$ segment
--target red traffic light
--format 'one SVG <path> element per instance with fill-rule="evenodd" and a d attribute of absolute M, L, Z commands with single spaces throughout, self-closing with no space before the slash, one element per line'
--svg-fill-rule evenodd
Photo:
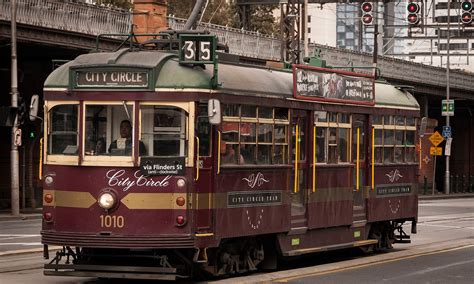
<path fill-rule="evenodd" d="M 472 14 L 469 12 L 464 12 L 463 14 L 462 12 L 461 18 L 461 22 L 464 24 L 470 24 L 472 21 Z"/>
<path fill-rule="evenodd" d="M 420 11 L 420 7 L 418 3 L 412 2 L 407 5 L 407 11 L 410 13 L 418 13 Z"/>
<path fill-rule="evenodd" d="M 419 20 L 419 18 L 418 14 L 410 14 L 407 16 L 407 20 L 409 24 L 413 25 L 418 24 Z"/>
<path fill-rule="evenodd" d="M 373 23 L 373 16 L 369 14 L 364 14 L 362 17 L 362 21 L 364 25 L 369 25 Z"/>
<path fill-rule="evenodd" d="M 366 13 L 368 13 L 372 12 L 373 8 L 373 7 L 372 3 L 368 2 L 365 2 L 361 4 L 361 10 Z"/>

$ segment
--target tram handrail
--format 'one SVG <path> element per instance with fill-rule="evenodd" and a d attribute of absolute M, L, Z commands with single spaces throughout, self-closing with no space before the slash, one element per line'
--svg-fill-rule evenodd
<path fill-rule="evenodd" d="M 360 187 L 359 186 L 360 163 L 359 158 L 360 160 L 360 129 L 358 126 L 357 131 L 357 136 L 356 161 L 356 191 L 359 191 Z"/>
<path fill-rule="evenodd" d="M 196 174 L 195 181 L 198 181 L 199 179 L 199 166 L 200 160 L 199 162 L 200 158 L 199 153 L 200 146 L 200 142 L 198 137 L 196 137 L 196 147 L 197 145 L 196 150 L 197 148 L 196 153 L 197 151 L 196 158 Z"/>
<path fill-rule="evenodd" d="M 299 147 L 299 126 L 300 125 L 296 124 L 296 128 L 295 145 L 295 153 L 294 176 L 294 193 L 297 193 L 298 183 L 298 163 L 299 157 L 298 153 Z"/>
<path fill-rule="evenodd" d="M 314 125 L 313 128 L 313 158 L 312 177 L 312 192 L 315 193 L 316 191 L 316 125 Z"/>
<path fill-rule="evenodd" d="M 217 161 L 218 163 L 217 168 L 218 166 L 217 171 L 217 175 L 221 174 L 220 173 L 221 159 L 221 133 L 222 132 L 218 131 L 218 146 Z"/>
<path fill-rule="evenodd" d="M 40 140 L 40 144 L 39 163 L 39 170 L 38 168 L 39 176 L 39 180 L 42 180 L 43 168 L 43 144 L 44 140 L 43 136 Z"/>
<path fill-rule="evenodd" d="M 375 155 L 375 144 L 374 146 L 375 138 L 375 129 L 373 125 L 372 128 L 372 143 L 371 164 L 371 188 L 373 192 L 374 190 L 374 173 Z"/>

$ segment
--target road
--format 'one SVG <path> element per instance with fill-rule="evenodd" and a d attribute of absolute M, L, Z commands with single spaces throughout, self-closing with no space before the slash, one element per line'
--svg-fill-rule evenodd
<path fill-rule="evenodd" d="M 26 220 L 8 221 L 4 221 L 0 222 L 0 253 L 8 251 L 13 251 L 26 249 L 39 248 L 43 247 L 40 241 L 41 220 L 37 219 L 28 219 Z"/>
<path fill-rule="evenodd" d="M 363 278 L 365 274 L 379 270 L 387 272 L 377 273 L 377 282 L 392 282 L 459 283 L 474 283 L 472 268 L 474 256 L 474 199 L 468 198 L 461 199 L 427 200 L 420 201 L 419 208 L 419 215 L 418 234 L 412 236 L 412 244 L 396 244 L 395 249 L 388 253 L 372 255 L 320 265 L 269 273 L 261 273 L 254 275 L 217 281 L 230 283 L 243 282 L 251 283 L 265 281 L 302 282 L 300 283 L 319 282 L 338 283 L 356 279 L 360 282 L 370 282 L 374 279 Z M 91 278 L 51 277 L 43 276 L 40 268 L 44 262 L 41 254 L 12 254 L 16 250 L 22 250 L 41 247 L 39 243 L 40 220 L 5 221 L 0 223 L 0 279 L 6 283 L 108 283 L 103 281 Z M 411 277 L 412 281 L 402 277 L 401 271 Z M 428 281 L 429 275 L 439 275 Z M 348 266 L 355 269 L 345 271 Z M 410 228 L 405 229 L 409 232 Z"/>

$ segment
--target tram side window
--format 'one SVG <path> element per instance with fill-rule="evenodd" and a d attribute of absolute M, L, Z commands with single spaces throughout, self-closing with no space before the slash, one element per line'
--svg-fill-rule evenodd
<path fill-rule="evenodd" d="M 211 155 L 210 151 L 211 147 L 211 126 L 209 122 L 207 110 L 208 105 L 203 103 L 199 105 L 199 114 L 197 119 L 197 123 L 196 132 L 199 139 L 199 156 L 209 156 Z"/>
<path fill-rule="evenodd" d="M 107 155 L 118 156 L 131 156 L 133 147 L 133 119 L 133 105 L 127 104 L 125 109 L 124 105 L 85 104 L 85 156 Z M 140 141 L 139 149 L 141 152 L 145 151 L 144 143 Z"/>
<path fill-rule="evenodd" d="M 48 154 L 59 155 L 77 155 L 78 151 L 78 105 L 59 105 L 54 107 L 50 111 L 50 125 L 48 137 Z"/>
<path fill-rule="evenodd" d="M 183 110 L 177 107 L 159 106 L 141 106 L 141 122 L 142 120 L 141 137 L 147 150 L 142 156 L 175 157 L 187 157 L 187 144 L 188 140 L 186 128 L 188 118 L 187 113 Z"/>
<path fill-rule="evenodd" d="M 328 163 L 330 164 L 345 163 L 349 162 L 350 156 L 350 147 L 349 138 L 351 127 L 351 119 L 349 114 L 337 113 L 327 113 L 327 116 L 315 116 L 316 132 L 316 159 L 317 163 Z"/>
<path fill-rule="evenodd" d="M 229 104 L 224 106 L 224 111 L 223 122 L 220 128 L 222 134 L 220 147 L 222 164 L 236 164 L 240 165 L 247 164 L 283 164 L 287 163 L 288 148 L 288 109 L 242 105 Z"/>
<path fill-rule="evenodd" d="M 406 118 L 402 116 L 396 116 L 384 115 L 383 120 L 378 116 L 374 117 L 372 122 L 375 129 L 375 139 L 374 143 L 375 149 L 375 163 L 407 163 L 416 162 L 417 159 L 416 154 L 415 139 L 416 127 L 414 118 Z"/>

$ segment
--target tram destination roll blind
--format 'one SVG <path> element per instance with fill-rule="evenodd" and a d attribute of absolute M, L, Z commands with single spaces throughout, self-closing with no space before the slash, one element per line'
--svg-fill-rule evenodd
<path fill-rule="evenodd" d="M 113 87 L 118 88 L 149 88 L 149 72 L 145 70 L 106 70 L 102 71 L 80 70 L 76 70 L 75 75 L 75 87 L 81 88 L 88 88 L 92 87 L 107 88 Z"/>
<path fill-rule="evenodd" d="M 319 70 L 315 70 L 298 66 L 293 68 L 294 74 L 294 93 L 295 97 L 300 99 L 331 100 L 339 100 L 350 103 L 374 104 L 374 86 L 373 79 L 365 77 L 351 76 L 334 72 L 324 72 Z"/>

